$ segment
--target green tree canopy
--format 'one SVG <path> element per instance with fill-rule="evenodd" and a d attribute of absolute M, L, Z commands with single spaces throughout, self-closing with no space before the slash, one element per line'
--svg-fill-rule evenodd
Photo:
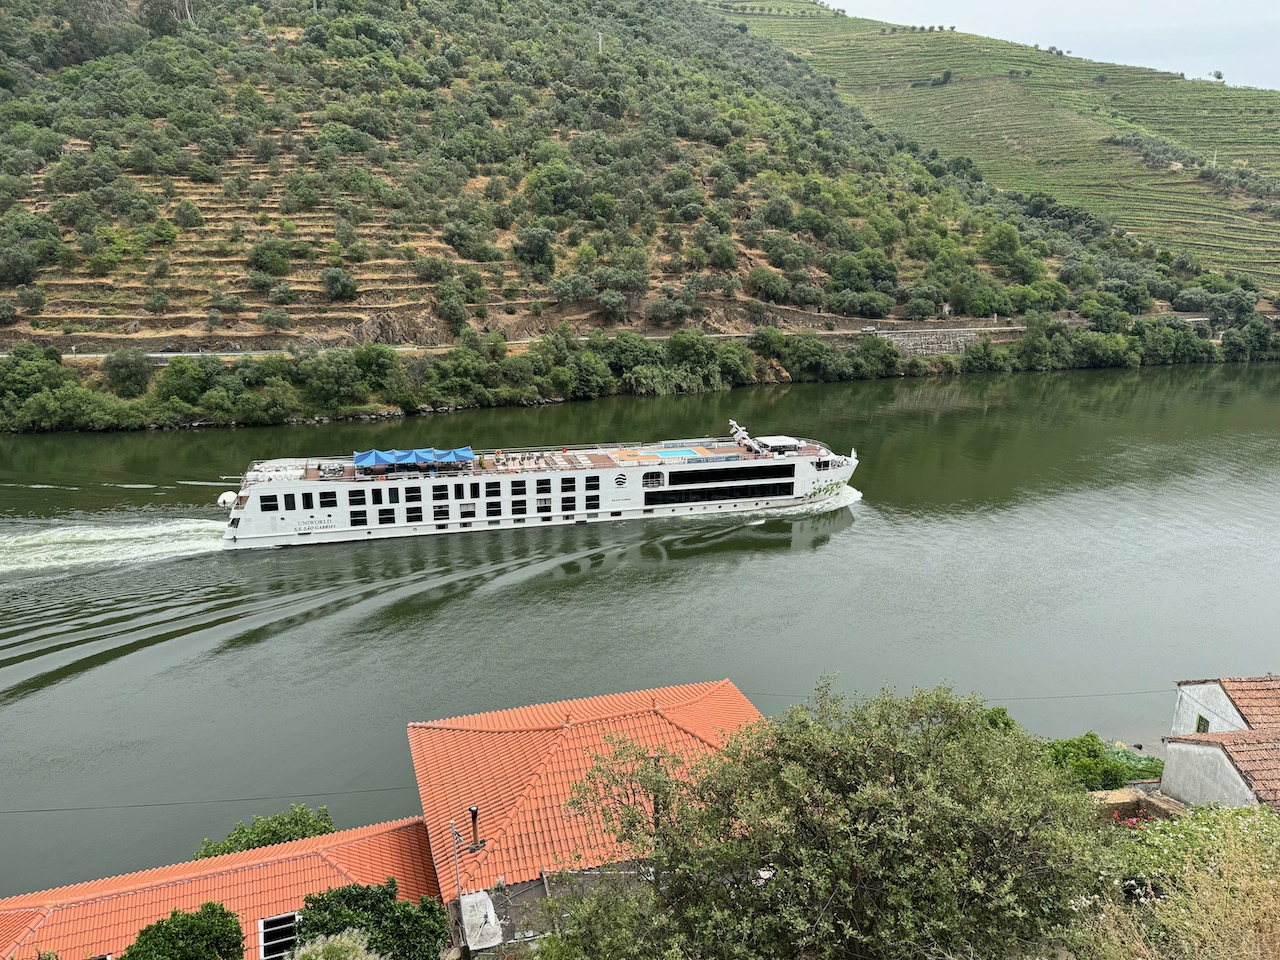
<path fill-rule="evenodd" d="M 244 953 L 244 935 L 237 915 L 219 903 L 207 902 L 196 912 L 185 912 L 175 908 L 170 916 L 149 925 L 141 930 L 134 942 L 121 956 L 121 960 L 241 960 Z"/>
<path fill-rule="evenodd" d="M 225 839 L 216 842 L 206 838 L 195 854 L 195 858 L 204 858 L 332 833 L 336 827 L 325 805 L 313 811 L 306 804 L 294 804 L 287 810 L 271 816 L 254 816 L 248 826 L 242 821 L 237 822 Z"/>
<path fill-rule="evenodd" d="M 397 898 L 397 880 L 389 877 L 385 884 L 368 886 L 355 884 L 307 896 L 298 917 L 298 943 L 306 943 L 322 936 L 332 936 L 347 930 L 363 930 L 368 935 L 368 950 L 393 960 L 437 960 L 440 950 L 449 938 L 448 922 L 443 906 L 424 896 L 417 905 Z"/>
<path fill-rule="evenodd" d="M 1042 746 L 1022 729 L 987 710 L 977 697 L 957 697 L 947 688 L 848 701 L 823 683 L 812 703 L 740 731 L 721 753 L 686 767 L 674 755 L 653 759 L 651 750 L 622 744 L 593 771 L 576 802 L 600 814 L 607 831 L 652 868 L 652 877 L 623 889 L 566 896 L 547 955 L 562 960 L 581 957 L 866 958 L 889 960 L 935 956 L 1006 957 L 1043 939 L 1072 917 L 1070 904 L 1094 882 L 1096 827 L 1089 797 L 1065 773 L 1045 763 Z"/>

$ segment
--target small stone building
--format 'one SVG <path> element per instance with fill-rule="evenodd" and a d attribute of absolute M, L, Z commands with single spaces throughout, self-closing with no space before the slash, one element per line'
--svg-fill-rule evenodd
<path fill-rule="evenodd" d="M 1230 807 L 1265 803 L 1280 811 L 1280 678 L 1268 675 L 1259 677 L 1179 681 L 1172 735 L 1165 738 L 1167 757 L 1160 790 L 1167 795 L 1188 804 L 1219 803 Z"/>

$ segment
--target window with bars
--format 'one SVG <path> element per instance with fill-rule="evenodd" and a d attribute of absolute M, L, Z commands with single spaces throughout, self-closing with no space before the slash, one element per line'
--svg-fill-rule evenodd
<path fill-rule="evenodd" d="M 366 504 L 365 491 L 361 490 L 350 490 L 348 493 L 348 500 L 349 506 L 362 506 Z"/>
<path fill-rule="evenodd" d="M 488 481 L 485 486 L 485 496 L 488 498 L 493 498 L 500 497 L 500 481 Z"/>
<path fill-rule="evenodd" d="M 501 516 L 502 510 L 502 503 L 499 501 L 490 501 L 486 503 L 486 517 L 497 517 Z"/>
<path fill-rule="evenodd" d="M 512 496 L 522 496 L 526 495 L 527 489 L 527 482 L 523 480 L 515 480 L 511 482 L 511 490 Z"/>
<path fill-rule="evenodd" d="M 359 526 L 367 526 L 367 512 L 364 510 L 354 510 L 350 512 L 350 525 L 354 527 Z"/>
<path fill-rule="evenodd" d="M 261 960 L 281 960 L 289 954 L 295 946 L 297 938 L 297 913 L 291 913 L 259 920 L 259 928 L 261 949 L 260 954 Z"/>
<path fill-rule="evenodd" d="M 333 508 L 337 506 L 337 495 L 336 491 L 322 491 L 319 495 L 319 504 L 321 508 Z"/>
<path fill-rule="evenodd" d="M 275 495 L 263 495 L 260 499 L 260 508 L 262 512 L 277 512 L 279 508 L 278 503 L 278 497 Z"/>
<path fill-rule="evenodd" d="M 450 507 L 446 504 L 436 505 L 433 508 L 433 519 L 438 520 L 445 520 L 449 519 L 450 511 Z"/>
<path fill-rule="evenodd" d="M 421 522 L 423 518 L 423 508 L 419 506 L 406 507 L 406 522 L 411 523 Z"/>
<path fill-rule="evenodd" d="M 585 491 L 598 491 L 600 488 L 600 475 L 592 475 L 585 478 Z"/>
<path fill-rule="evenodd" d="M 536 494 L 551 493 L 551 482 L 550 478 L 546 478 L 536 480 Z"/>
<path fill-rule="evenodd" d="M 405 487 L 405 496 L 404 498 L 406 503 L 418 503 L 422 501 L 422 488 L 418 486 Z"/>

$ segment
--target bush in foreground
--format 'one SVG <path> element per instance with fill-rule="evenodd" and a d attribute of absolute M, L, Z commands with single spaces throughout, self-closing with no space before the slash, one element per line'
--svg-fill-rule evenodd
<path fill-rule="evenodd" d="M 244 935 L 237 915 L 219 903 L 207 902 L 196 912 L 185 912 L 175 908 L 170 916 L 149 925 L 141 930 L 134 942 L 121 956 L 121 960 L 241 960 L 244 953 Z"/>
<path fill-rule="evenodd" d="M 723 752 L 686 768 L 675 755 L 653 760 L 650 750 L 622 745 L 596 768 L 576 802 L 631 854 L 652 866 L 650 878 L 566 896 L 555 904 L 547 955 L 559 960 L 594 957 L 714 956 L 724 958 L 864 957 L 891 960 L 929 956 L 1010 956 L 1059 934 L 1074 917 L 1069 904 L 1094 887 L 1098 832 L 1089 798 L 1067 774 L 1045 763 L 1042 745 L 1006 717 L 944 688 L 848 702 L 823 685 L 813 701 L 772 722 L 760 722 L 734 736 Z"/>

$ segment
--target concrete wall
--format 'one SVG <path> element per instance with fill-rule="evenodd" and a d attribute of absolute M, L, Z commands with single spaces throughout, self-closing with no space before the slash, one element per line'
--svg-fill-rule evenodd
<path fill-rule="evenodd" d="M 1024 331 L 1021 327 L 1011 327 L 1006 330 L 997 331 L 974 329 L 880 330 L 877 335 L 893 342 L 904 357 L 962 353 L 968 344 L 981 342 L 985 337 L 999 343 L 1015 339 Z"/>
<path fill-rule="evenodd" d="M 1169 743 L 1161 785 L 1162 793 L 1189 805 L 1214 802 L 1233 807 L 1254 805 L 1258 802 L 1222 749 L 1212 744 Z"/>
<path fill-rule="evenodd" d="M 1184 684 L 1179 687 L 1174 719 L 1171 732 L 1174 736 L 1195 733 L 1198 716 L 1204 716 L 1209 722 L 1209 732 L 1216 732 L 1246 729 L 1247 725 L 1218 682 L 1199 684 Z"/>

